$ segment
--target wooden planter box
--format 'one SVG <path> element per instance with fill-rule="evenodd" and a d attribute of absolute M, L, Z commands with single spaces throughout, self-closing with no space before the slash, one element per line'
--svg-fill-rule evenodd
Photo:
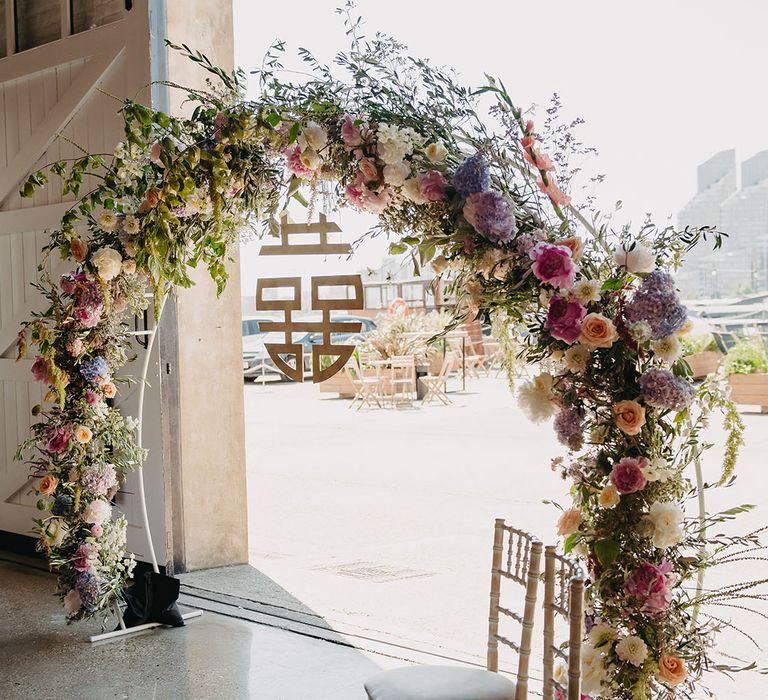
<path fill-rule="evenodd" d="M 326 380 L 319 383 L 319 388 L 321 393 L 337 393 L 340 398 L 353 398 L 356 392 L 354 387 L 346 372 L 341 371 Z"/>
<path fill-rule="evenodd" d="M 731 398 L 737 404 L 757 405 L 761 407 L 761 413 L 768 413 L 768 374 L 763 373 L 761 374 L 733 374 L 729 375 L 728 380 L 731 387 Z"/>
<path fill-rule="evenodd" d="M 692 371 L 694 379 L 702 379 L 708 375 L 716 372 L 722 360 L 723 356 L 720 352 L 714 351 L 706 351 L 689 355 L 684 358 L 689 365 Z"/>

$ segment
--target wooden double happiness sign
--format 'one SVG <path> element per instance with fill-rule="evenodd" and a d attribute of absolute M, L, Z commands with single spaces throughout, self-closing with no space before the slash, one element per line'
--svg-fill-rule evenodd
<path fill-rule="evenodd" d="M 311 277 L 311 310 L 321 312 L 321 321 L 294 321 L 292 314 L 301 311 L 301 277 L 268 278 L 257 280 L 256 309 L 260 311 L 281 311 L 284 317 L 282 321 L 266 321 L 260 323 L 260 328 L 267 332 L 284 332 L 284 343 L 267 343 L 265 347 L 276 368 L 288 377 L 298 382 L 304 382 L 304 344 L 294 342 L 294 333 L 315 333 L 320 335 L 319 342 L 312 342 L 312 379 L 314 383 L 324 381 L 343 369 L 355 349 L 354 345 L 337 344 L 333 343 L 333 334 L 352 334 L 360 332 L 363 323 L 330 318 L 332 312 L 364 309 L 364 293 L 360 275 L 332 275 Z M 328 222 L 325 214 L 320 214 L 319 221 L 302 224 L 289 223 L 285 214 L 281 222 L 280 245 L 263 245 L 259 255 L 281 255 L 310 254 L 314 255 L 345 254 L 352 252 L 349 244 L 328 242 L 328 234 L 342 231 L 334 222 Z M 307 243 L 290 243 L 289 235 L 319 234 L 319 242 Z M 290 298 L 280 298 L 281 294 L 265 299 L 265 290 L 291 290 Z M 345 297 L 326 297 L 321 291 L 345 289 Z M 328 367 L 322 368 L 322 356 L 336 358 Z M 346 292 L 350 287 L 353 291 L 352 297 Z"/>

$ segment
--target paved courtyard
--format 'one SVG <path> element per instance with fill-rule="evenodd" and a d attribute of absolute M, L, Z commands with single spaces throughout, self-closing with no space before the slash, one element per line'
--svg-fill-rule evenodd
<path fill-rule="evenodd" d="M 360 645 L 385 642 L 408 658 L 446 658 L 484 664 L 492 522 L 498 516 L 534 532 L 547 543 L 555 541 L 556 510 L 544 500 L 567 502 L 567 486 L 550 468 L 550 459 L 561 453 L 549 425 L 532 425 L 521 414 L 504 378 L 469 379 L 466 392 L 452 393 L 453 405 L 391 410 L 348 410 L 349 403 L 320 393 L 316 386 L 278 383 L 245 384 L 251 517 L 251 564 Z M 737 485 L 708 495 L 711 511 L 743 503 L 758 503 L 762 508 L 739 519 L 733 533 L 765 524 L 768 502 L 764 469 L 768 438 L 768 416 L 743 414 L 749 430 Z M 717 674 L 710 682 L 718 698 L 752 697 L 766 683 L 765 676 L 738 674 L 733 682 Z M 768 563 L 753 561 L 708 574 L 708 589 L 736 579 L 768 577 Z M 736 657 L 768 659 L 737 632 L 725 632 L 721 649 Z M 705 466 L 707 481 L 717 480 L 722 432 L 716 419 L 710 433 L 718 446 L 709 452 Z M 736 610 L 735 623 L 767 646 L 766 626 L 757 618 Z M 728 607 L 712 611 L 719 617 L 732 618 Z"/>

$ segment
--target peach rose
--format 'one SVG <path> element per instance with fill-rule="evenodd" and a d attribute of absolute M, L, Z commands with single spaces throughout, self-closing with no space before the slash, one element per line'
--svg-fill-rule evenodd
<path fill-rule="evenodd" d="M 556 241 L 556 245 L 568 247 L 571 251 L 573 260 L 577 261 L 581 259 L 584 251 L 585 244 L 581 237 L 573 236 L 571 237 Z"/>
<path fill-rule="evenodd" d="M 684 660 L 671 655 L 663 654 L 659 661 L 659 670 L 657 676 L 659 680 L 671 686 L 676 686 L 685 681 L 688 675 L 686 665 Z"/>
<path fill-rule="evenodd" d="M 608 483 L 602 490 L 599 495 L 599 502 L 602 507 L 609 509 L 615 507 L 620 501 L 620 495 L 614 484 Z"/>
<path fill-rule="evenodd" d="M 359 161 L 358 165 L 360 173 L 363 177 L 365 181 L 372 181 L 377 180 L 379 176 L 378 169 L 373 161 L 367 158 Z"/>
<path fill-rule="evenodd" d="M 623 400 L 613 406 L 614 419 L 618 428 L 628 435 L 635 435 L 639 433 L 645 423 L 645 408 L 637 402 L 632 400 Z"/>
<path fill-rule="evenodd" d="M 139 213 L 145 213 L 157 206 L 163 198 L 162 191 L 156 188 L 152 188 L 147 191 L 143 200 L 139 208 Z"/>
<path fill-rule="evenodd" d="M 117 390 L 115 386 L 112 382 L 107 382 L 102 387 L 105 398 L 111 399 L 115 398 L 116 394 L 117 394 Z"/>
<path fill-rule="evenodd" d="M 75 439 L 78 443 L 83 444 L 87 444 L 92 439 L 93 435 L 91 429 L 86 426 L 82 425 L 78 425 L 75 429 L 74 434 Z"/>
<path fill-rule="evenodd" d="M 577 508 L 570 508 L 562 513 L 557 524 L 557 531 L 559 536 L 567 536 L 577 531 L 582 517 L 581 511 Z"/>
<path fill-rule="evenodd" d="M 601 314 L 597 313 L 589 313 L 584 318 L 582 322 L 582 328 L 579 340 L 585 345 L 593 349 L 600 348 L 609 348 L 619 337 L 618 333 L 612 321 Z"/>
<path fill-rule="evenodd" d="M 52 494 L 55 490 L 59 482 L 56 476 L 50 475 L 46 475 L 39 480 L 37 490 L 40 495 L 47 496 Z"/>
<path fill-rule="evenodd" d="M 70 244 L 70 252 L 72 256 L 76 261 L 81 262 L 85 259 L 88 251 L 88 245 L 83 240 L 78 238 L 71 241 Z"/>

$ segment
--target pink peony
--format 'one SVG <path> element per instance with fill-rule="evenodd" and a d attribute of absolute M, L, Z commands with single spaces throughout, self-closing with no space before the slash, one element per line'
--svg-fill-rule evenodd
<path fill-rule="evenodd" d="M 388 190 L 384 189 L 379 192 L 368 192 L 363 196 L 365 210 L 372 213 L 377 214 L 382 214 L 390 202 L 390 194 Z"/>
<path fill-rule="evenodd" d="M 355 125 L 354 121 L 350 115 L 344 115 L 341 131 L 341 135 L 344 142 L 347 146 L 359 146 L 362 142 L 362 134 L 359 126 Z"/>
<path fill-rule="evenodd" d="M 68 447 L 73 437 L 72 433 L 68 428 L 62 427 L 54 427 L 52 426 L 46 429 L 46 437 L 48 441 L 46 448 L 48 452 L 57 453 L 65 451 Z"/>
<path fill-rule="evenodd" d="M 535 244 L 529 255 L 533 262 L 532 271 L 539 280 L 550 284 L 554 287 L 561 289 L 566 289 L 573 286 L 577 267 L 573 261 L 570 247 L 554 245 L 544 242 Z"/>
<path fill-rule="evenodd" d="M 87 305 L 89 306 L 77 306 L 74 310 L 74 317 L 84 328 L 94 328 L 100 321 L 103 309 L 102 305 L 94 306 Z"/>
<path fill-rule="evenodd" d="M 664 612 L 668 607 L 672 599 L 672 586 L 677 582 L 678 578 L 673 572 L 673 565 L 665 559 L 659 566 L 646 561 L 633 571 L 627 578 L 624 585 L 625 594 L 630 598 L 635 599 L 636 603 L 641 604 L 640 611 L 652 614 Z"/>
<path fill-rule="evenodd" d="M 425 173 L 419 174 L 416 178 L 420 188 L 421 197 L 426 201 L 431 202 L 444 200 L 446 197 L 446 180 L 440 171 L 432 170 Z"/>
<path fill-rule="evenodd" d="M 89 389 L 86 393 L 86 403 L 91 406 L 97 404 L 99 400 L 99 397 L 97 393 Z"/>
<path fill-rule="evenodd" d="M 41 356 L 37 356 L 31 369 L 32 375 L 36 381 L 48 383 L 50 382 L 47 361 Z"/>
<path fill-rule="evenodd" d="M 644 469 L 647 468 L 649 463 L 647 457 L 624 457 L 619 462 L 615 463 L 610 474 L 610 480 L 620 494 L 630 494 L 641 490 L 647 485 L 647 479 L 644 474 Z"/>
<path fill-rule="evenodd" d="M 346 186 L 346 196 L 348 201 L 354 206 L 359 209 L 364 209 L 363 190 L 351 184 Z"/>
<path fill-rule="evenodd" d="M 79 572 L 89 572 L 91 569 L 91 563 L 89 559 L 90 554 L 93 552 L 93 547 L 89 544 L 85 543 L 80 545 L 76 551 L 73 563 L 73 568 Z"/>
<path fill-rule="evenodd" d="M 586 313 L 586 309 L 580 302 L 570 302 L 561 296 L 554 296 L 550 301 L 547 317 L 544 326 L 554 338 L 561 340 L 569 344 L 574 343 L 579 337 L 581 333 L 581 322 Z"/>
<path fill-rule="evenodd" d="M 308 180 L 312 179 L 314 176 L 314 172 L 305 166 L 301 159 L 301 148 L 297 145 L 296 147 L 290 148 L 284 152 L 286 159 L 286 166 L 290 171 L 301 179 Z"/>

